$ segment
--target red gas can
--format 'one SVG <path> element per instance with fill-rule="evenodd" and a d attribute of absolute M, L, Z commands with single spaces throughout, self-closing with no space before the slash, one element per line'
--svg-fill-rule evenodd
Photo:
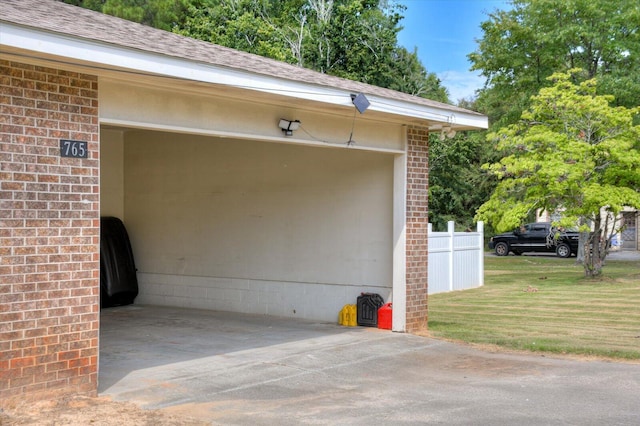
<path fill-rule="evenodd" d="M 385 329 L 392 330 L 392 303 L 387 303 L 380 307 L 377 312 L 378 320 L 378 329 Z"/>

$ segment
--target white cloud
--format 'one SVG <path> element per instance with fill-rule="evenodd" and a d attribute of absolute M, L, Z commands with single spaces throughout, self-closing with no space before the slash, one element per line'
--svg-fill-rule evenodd
<path fill-rule="evenodd" d="M 474 96 L 476 90 L 482 88 L 486 78 L 472 72 L 464 72 L 451 70 L 437 73 L 438 78 L 441 80 L 443 86 L 447 88 L 449 92 L 449 98 L 454 104 L 463 98 L 470 98 Z"/>

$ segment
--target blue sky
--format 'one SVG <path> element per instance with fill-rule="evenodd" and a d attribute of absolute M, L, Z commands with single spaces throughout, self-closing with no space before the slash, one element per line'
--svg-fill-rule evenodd
<path fill-rule="evenodd" d="M 483 86 L 484 80 L 477 72 L 473 73 L 469 71 L 470 65 L 466 56 L 477 48 L 476 40 L 482 36 L 480 23 L 488 19 L 488 13 L 498 9 L 509 9 L 509 1 L 505 0 L 398 0 L 407 7 L 404 13 L 405 18 L 400 23 L 404 28 L 398 36 L 398 43 L 411 51 L 417 46 L 419 58 L 428 71 L 436 73 L 449 92 L 451 101 L 455 103 L 460 98 L 473 96 L 475 90 Z"/>

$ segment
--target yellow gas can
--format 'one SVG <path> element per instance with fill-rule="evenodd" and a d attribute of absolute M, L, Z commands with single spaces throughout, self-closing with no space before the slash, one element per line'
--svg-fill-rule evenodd
<path fill-rule="evenodd" d="M 341 310 L 339 314 L 339 321 L 338 321 L 340 325 L 349 326 L 357 326 L 357 310 L 355 304 L 346 304 Z"/>

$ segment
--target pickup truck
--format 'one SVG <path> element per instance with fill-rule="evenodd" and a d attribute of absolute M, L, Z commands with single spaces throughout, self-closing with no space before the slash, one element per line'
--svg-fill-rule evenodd
<path fill-rule="evenodd" d="M 527 224 L 511 232 L 502 233 L 491 238 L 488 244 L 489 248 L 495 250 L 496 255 L 501 256 L 505 256 L 512 252 L 516 255 L 520 255 L 526 252 L 544 252 L 551 253 L 555 252 L 557 256 L 567 258 L 576 253 L 578 249 L 579 233 L 574 231 L 568 231 L 560 230 L 554 227 L 548 222 L 539 222 Z"/>

